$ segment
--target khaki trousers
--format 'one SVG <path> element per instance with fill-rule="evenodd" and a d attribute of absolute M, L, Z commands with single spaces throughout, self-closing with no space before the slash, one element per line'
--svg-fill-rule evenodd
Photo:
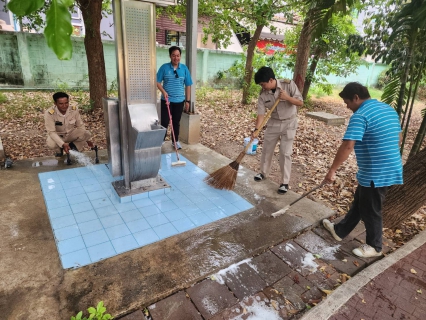
<path fill-rule="evenodd" d="M 78 150 L 78 151 L 82 151 L 83 150 L 86 143 L 91 138 L 91 134 L 90 131 L 83 129 L 77 129 L 77 128 L 64 135 L 60 135 L 63 141 L 67 143 L 73 142 Z M 49 136 L 47 138 L 47 145 L 49 149 L 52 149 L 59 153 L 61 146 L 58 146 L 56 142 Z"/>
<path fill-rule="evenodd" d="M 291 172 L 291 166 L 292 162 L 291 158 L 292 152 L 292 147 L 298 123 L 297 117 L 287 120 L 278 120 L 271 118 L 268 122 L 264 137 L 263 149 L 262 151 L 260 169 L 261 172 L 266 178 L 270 172 L 272 159 L 275 147 L 280 138 L 280 152 L 279 161 L 281 173 L 281 183 L 288 184 L 290 180 Z"/>

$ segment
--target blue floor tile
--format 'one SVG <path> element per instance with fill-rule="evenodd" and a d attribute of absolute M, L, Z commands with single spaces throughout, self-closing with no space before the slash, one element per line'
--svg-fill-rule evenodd
<path fill-rule="evenodd" d="M 103 198 L 99 199 L 93 200 L 91 202 L 92 206 L 96 209 L 105 207 L 109 206 L 113 206 L 113 204 L 109 198 Z"/>
<path fill-rule="evenodd" d="M 106 165 L 94 165 L 51 172 L 39 173 L 39 179 L 63 267 L 68 268 L 77 268 L 152 243 L 243 211 L 253 207 L 248 201 L 231 191 L 213 189 L 202 181 L 208 174 L 183 157 L 182 160 L 187 162 L 186 167 L 172 167 L 171 163 L 177 159 L 174 154 L 162 154 L 160 174 L 171 187 L 152 191 L 146 193 L 119 198 L 110 182 L 123 179 L 120 177 L 112 177 Z"/>
<path fill-rule="evenodd" d="M 143 218 L 142 219 L 134 220 L 127 223 L 126 224 L 133 234 L 134 233 L 138 232 L 151 228 L 147 221 Z"/>
<path fill-rule="evenodd" d="M 161 213 L 160 209 L 155 205 L 152 205 L 150 206 L 139 208 L 139 210 L 144 217 L 144 218 Z"/>
<path fill-rule="evenodd" d="M 112 240 L 132 234 L 125 224 L 119 224 L 121 225 L 116 225 L 109 228 L 106 228 L 105 230 L 110 240 Z"/>
<path fill-rule="evenodd" d="M 163 213 L 169 221 L 173 221 L 181 219 L 186 218 L 186 216 L 184 212 L 180 209 L 175 209 Z"/>
<path fill-rule="evenodd" d="M 85 194 L 80 194 L 80 195 L 69 197 L 68 196 L 68 201 L 71 206 L 74 204 L 77 204 L 85 202 L 89 202 L 89 199 L 87 195 Z"/>
<path fill-rule="evenodd" d="M 87 196 L 91 201 L 104 198 L 107 198 L 107 195 L 104 190 L 99 190 L 101 191 L 96 191 L 87 193 Z"/>
<path fill-rule="evenodd" d="M 62 255 L 61 258 L 62 265 L 64 269 L 72 268 L 76 268 L 90 264 L 92 262 L 88 253 L 87 249 L 82 249 L 68 254 Z"/>
<path fill-rule="evenodd" d="M 55 229 L 59 229 L 65 227 L 76 224 L 76 221 L 73 215 L 68 215 L 66 216 L 65 216 L 57 218 L 51 220 L 52 227 Z"/>
<path fill-rule="evenodd" d="M 171 210 L 178 209 L 178 206 L 171 200 L 167 200 L 169 201 L 164 201 L 154 204 L 161 210 L 159 211 L 163 212 L 163 213 Z"/>
<path fill-rule="evenodd" d="M 74 187 L 65 189 L 64 191 L 67 197 L 73 197 L 78 195 L 85 194 L 85 193 L 84 189 L 80 186 L 78 187 Z"/>
<path fill-rule="evenodd" d="M 157 214 L 145 218 L 148 223 L 151 227 L 154 227 L 168 223 L 170 221 L 163 215 L 165 214 Z"/>
<path fill-rule="evenodd" d="M 82 212 L 87 211 L 94 209 L 90 202 L 84 202 L 82 203 L 73 204 L 72 203 L 71 208 L 74 214 Z"/>
<path fill-rule="evenodd" d="M 135 210 L 128 211 L 119 213 L 122 218 L 123 219 L 125 223 L 140 219 L 144 218 L 143 217 L 139 210 L 135 209 Z"/>
<path fill-rule="evenodd" d="M 212 222 L 212 221 L 206 214 L 202 213 L 197 213 L 193 215 L 192 215 L 189 217 L 191 221 L 193 221 L 196 226 L 201 226 L 210 222 Z"/>
<path fill-rule="evenodd" d="M 82 212 L 74 214 L 74 217 L 77 223 L 81 223 L 97 219 L 99 218 L 94 210 L 90 210 L 88 211 Z"/>
<path fill-rule="evenodd" d="M 78 237 L 71 238 L 64 240 L 57 242 L 59 253 L 62 255 L 76 251 L 81 250 L 86 248 L 85 244 L 81 236 L 76 236 Z"/>
<path fill-rule="evenodd" d="M 111 257 L 117 254 L 117 253 L 111 243 L 109 241 L 87 248 L 88 253 L 90 256 L 92 262 L 94 262 Z"/>
<path fill-rule="evenodd" d="M 80 235 L 80 231 L 78 225 L 74 224 L 76 225 L 72 225 L 62 228 L 60 228 L 54 229 L 55 238 L 59 241 L 65 240 L 67 239 L 76 237 Z"/>
<path fill-rule="evenodd" d="M 58 218 L 64 216 L 69 215 L 73 213 L 70 206 L 64 206 L 66 207 L 61 207 L 53 209 L 49 209 L 48 212 L 49 215 L 51 219 Z"/>
<path fill-rule="evenodd" d="M 115 225 L 124 224 L 124 222 L 120 215 L 119 214 L 115 214 L 113 215 L 112 215 L 100 218 L 100 220 L 104 228 L 109 228 Z"/>
<path fill-rule="evenodd" d="M 115 214 L 118 214 L 118 210 L 116 209 L 114 205 L 108 205 L 108 206 L 97 208 L 95 208 L 95 210 L 99 218 L 104 217 Z"/>
<path fill-rule="evenodd" d="M 125 252 L 136 248 L 139 246 L 132 234 L 122 237 L 112 240 L 111 241 L 112 244 L 116 252 L 119 253 Z"/>
<path fill-rule="evenodd" d="M 163 239 L 174 235 L 179 233 L 179 232 L 171 223 L 167 223 L 159 226 L 153 227 L 153 229 L 160 239 Z"/>
<path fill-rule="evenodd" d="M 79 222 L 78 226 L 80 230 L 81 234 L 86 234 L 101 230 L 105 229 L 99 219 L 89 221 L 80 223 Z"/>
<path fill-rule="evenodd" d="M 156 233 L 152 229 L 149 229 L 134 233 L 133 232 L 134 237 L 139 245 L 140 246 L 144 246 L 146 245 L 157 241 L 160 240 L 160 239 Z"/>
<path fill-rule="evenodd" d="M 214 221 L 227 217 L 227 216 L 221 209 L 216 207 L 216 208 L 205 211 L 203 212 L 213 221 Z"/>
<path fill-rule="evenodd" d="M 93 232 L 87 234 L 83 234 L 82 236 L 87 247 L 95 246 L 96 245 L 104 242 L 108 242 L 110 240 L 109 239 L 104 229 L 101 229 L 101 230 Z"/>
<path fill-rule="evenodd" d="M 182 232 L 187 231 L 196 227 L 196 226 L 188 217 L 182 219 L 174 221 L 171 222 L 176 229 L 180 232 Z"/>

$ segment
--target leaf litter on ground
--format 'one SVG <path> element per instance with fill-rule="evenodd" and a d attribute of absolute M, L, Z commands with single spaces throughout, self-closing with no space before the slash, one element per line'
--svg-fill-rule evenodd
<path fill-rule="evenodd" d="M 321 183 L 332 161 L 346 129 L 346 125 L 336 126 L 329 126 L 322 122 L 305 116 L 307 111 L 322 111 L 345 117 L 347 123 L 352 113 L 344 105 L 341 100 L 329 96 L 312 100 L 309 108 L 305 107 L 299 109 L 298 116 L 299 122 L 293 149 L 293 168 L 290 189 L 301 194 Z M 244 137 L 249 137 L 254 128 L 257 111 L 255 100 L 246 106 L 241 104 L 241 91 L 202 88 L 197 91 L 197 110 L 201 115 L 201 143 L 234 161 L 243 148 Z M 33 158 L 53 156 L 53 152 L 46 147 L 46 134 L 44 124 L 44 111 L 53 105 L 52 92 L 32 92 L 18 91 L 4 93 L 8 101 L 0 103 L 0 134 L 6 154 L 14 160 L 35 159 Z M 309 198 L 322 203 L 336 211 L 336 217 L 345 214 L 349 208 L 357 185 L 356 175 L 357 167 L 355 157 L 353 153 L 339 170 L 334 184 L 324 186 L 314 192 Z M 426 205 L 400 226 L 401 233 L 386 229 L 384 235 L 395 243 L 397 248 L 425 228 Z M 107 148 L 103 111 L 98 109 L 91 112 L 82 112 L 82 118 L 93 137 L 92 139 L 100 150 Z M 416 109 L 413 113 L 403 158 L 405 160 L 409 151 L 421 122 L 420 109 Z M 264 130 L 259 133 L 258 153 L 243 158 L 242 165 L 254 171 L 258 171 L 263 142 Z M 279 183 L 280 179 L 279 159 L 279 146 L 275 150 L 269 179 Z M 90 100 L 88 92 L 70 92 L 70 104 L 80 106 Z"/>

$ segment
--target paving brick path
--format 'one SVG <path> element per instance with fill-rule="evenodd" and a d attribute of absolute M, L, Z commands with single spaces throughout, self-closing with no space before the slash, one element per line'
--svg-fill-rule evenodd
<path fill-rule="evenodd" d="M 414 319 L 422 320 L 426 319 L 426 244 L 423 245 L 404 258 L 394 264 L 368 283 L 331 317 L 330 320 L 343 320 L 378 319 L 382 320 L 393 319 Z"/>
<path fill-rule="evenodd" d="M 378 259 L 379 258 L 361 259 L 353 255 L 351 250 L 361 245 L 365 238 L 365 230 L 361 223 L 343 242 L 336 242 L 322 226 L 306 232 L 295 238 L 276 245 L 265 252 L 230 269 L 226 269 L 182 291 L 176 293 L 148 307 L 150 317 L 154 320 L 176 320 L 209 319 L 215 320 L 246 319 L 262 308 L 262 314 L 265 319 L 284 319 L 297 318 L 321 301 L 333 290 L 342 283 Z M 144 320 L 144 314 L 140 311 L 125 316 L 120 320 Z M 363 309 L 363 299 L 355 298 L 348 301 L 348 307 Z M 372 288 L 368 287 L 365 294 L 368 300 L 386 308 L 384 303 L 388 300 L 370 299 Z M 384 253 L 389 252 L 394 244 L 384 238 Z M 346 309 L 335 315 L 335 319 L 348 319 Z M 425 264 L 418 265 L 418 276 L 426 276 Z M 392 283 L 404 281 L 401 274 L 391 282 L 385 279 L 381 282 L 387 282 L 388 288 Z M 397 300 L 397 295 L 393 292 L 393 297 Z M 417 309 L 410 310 L 413 315 Z M 423 295 L 426 296 L 426 288 Z"/>

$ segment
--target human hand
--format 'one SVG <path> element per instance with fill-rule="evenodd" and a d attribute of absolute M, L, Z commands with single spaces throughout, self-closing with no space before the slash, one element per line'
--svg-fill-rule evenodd
<path fill-rule="evenodd" d="M 284 90 L 280 90 L 279 99 L 282 100 L 288 100 L 288 98 L 290 98 L 289 94 Z"/>
<path fill-rule="evenodd" d="M 95 147 L 94 146 L 93 142 L 89 141 L 87 141 L 88 146 L 91 148 Z"/>
<path fill-rule="evenodd" d="M 334 169 L 330 169 L 326 175 L 322 183 L 325 184 L 330 184 L 334 182 L 335 178 L 335 171 Z"/>
<path fill-rule="evenodd" d="M 259 131 L 260 130 L 256 129 L 252 131 L 251 136 L 250 136 L 252 140 L 256 138 L 258 135 Z"/>
<path fill-rule="evenodd" d="M 190 103 L 186 101 L 185 102 L 184 107 L 184 111 L 187 112 L 188 112 L 190 105 Z"/>
<path fill-rule="evenodd" d="M 70 150 L 70 147 L 68 143 L 64 143 L 62 146 L 62 147 L 64 151 L 64 152 L 68 154 Z"/>
<path fill-rule="evenodd" d="M 163 95 L 166 101 L 168 99 L 168 95 L 166 91 L 165 92 L 164 90 Z"/>

